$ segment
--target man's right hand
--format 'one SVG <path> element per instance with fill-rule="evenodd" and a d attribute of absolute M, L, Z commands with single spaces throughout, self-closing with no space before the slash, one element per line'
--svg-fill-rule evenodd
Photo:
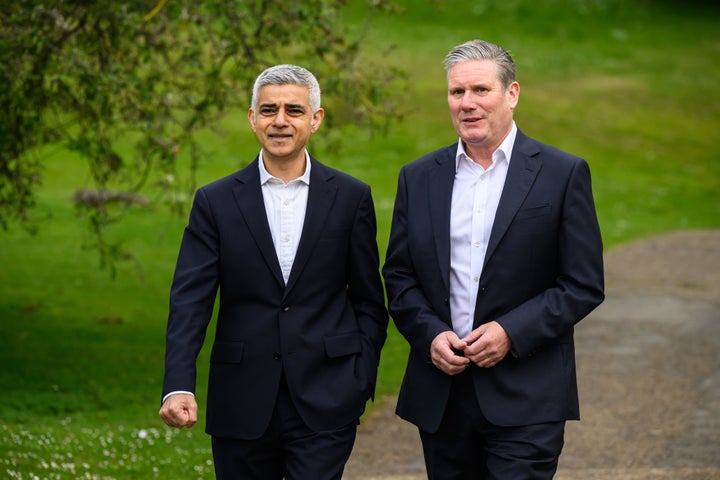
<path fill-rule="evenodd" d="M 185 427 L 190 428 L 197 422 L 197 411 L 198 409 L 196 401 L 193 395 L 184 393 L 177 393 L 167 397 L 160 408 L 159 415 L 168 426 L 179 428 Z"/>
<path fill-rule="evenodd" d="M 446 331 L 441 333 L 432 341 L 430 349 L 431 361 L 440 370 L 449 375 L 455 375 L 464 371 L 470 363 L 469 359 L 455 352 L 461 352 L 467 347 L 467 343 L 459 338 L 453 331 Z"/>

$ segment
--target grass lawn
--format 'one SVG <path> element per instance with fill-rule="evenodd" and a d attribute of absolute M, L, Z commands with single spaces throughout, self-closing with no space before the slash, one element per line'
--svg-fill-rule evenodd
<path fill-rule="evenodd" d="M 485 38 L 509 49 L 517 61 L 521 95 L 515 121 L 529 135 L 588 159 L 592 170 L 597 207 L 606 248 L 660 231 L 720 226 L 720 8 L 693 1 L 677 10 L 672 2 L 517 0 L 513 2 L 402 0 L 398 12 L 375 18 L 364 48 L 380 62 L 402 68 L 410 75 L 403 121 L 382 138 L 348 128 L 342 152 L 309 146 L 321 161 L 364 179 L 372 186 L 377 209 L 381 258 L 387 242 L 399 166 L 429 151 L 456 141 L 447 110 L 442 58 L 452 46 L 472 38 Z M 0 233 L 0 387 L 0 478 L 31 479 L 97 478 L 101 479 L 212 478 L 211 454 L 202 419 L 192 431 L 165 428 L 157 415 L 161 385 L 168 288 L 185 219 L 175 217 L 160 208 L 139 208 L 108 233 L 125 241 L 135 258 L 120 265 L 116 279 L 99 269 L 97 255 L 82 248 L 86 228 L 71 207 L 74 189 L 88 185 L 82 163 L 60 149 L 46 150 L 47 169 L 34 215 L 41 233 L 33 238 L 17 227 Z M 207 136 L 205 161 L 199 180 L 201 184 L 236 170 L 254 156 L 258 148 L 247 127 L 245 112 L 232 112 L 224 122 L 228 135 Z M 381 364 L 378 394 L 384 396 L 397 393 L 407 352 L 405 343 L 392 326 Z M 199 360 L 198 398 L 203 407 L 209 348 L 204 349 Z M 349 27 L 359 24 L 364 14 L 363 1 L 350 1 L 345 19 Z"/>

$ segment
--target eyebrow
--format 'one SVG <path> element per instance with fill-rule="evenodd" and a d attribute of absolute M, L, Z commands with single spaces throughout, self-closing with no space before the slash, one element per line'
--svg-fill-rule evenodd
<path fill-rule="evenodd" d="M 289 104 L 285 104 L 285 108 L 299 109 L 306 110 L 306 108 L 303 104 L 287 103 Z M 269 107 L 274 108 L 278 108 L 278 104 L 272 103 L 263 103 L 259 105 L 259 108 L 265 108 Z"/>

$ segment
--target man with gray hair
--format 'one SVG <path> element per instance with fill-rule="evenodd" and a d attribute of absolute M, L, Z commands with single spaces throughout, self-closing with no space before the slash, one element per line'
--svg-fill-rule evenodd
<path fill-rule="evenodd" d="M 397 406 L 398 415 L 419 427 L 428 476 L 432 480 L 468 479 L 552 479 L 563 444 L 565 421 L 579 418 L 573 335 L 574 325 L 591 312 L 604 298 L 602 243 L 594 205 L 588 164 L 582 159 L 525 136 L 512 119 L 520 94 L 513 59 L 501 47 L 478 39 L 455 47 L 445 58 L 448 106 L 459 141 L 404 166 L 400 171 L 387 256 L 383 270 L 392 318 L 411 348 Z"/>
<path fill-rule="evenodd" d="M 219 308 L 210 364 L 205 431 L 211 435 L 215 470 L 217 479 L 302 480 L 340 479 L 355 440 L 357 425 L 367 400 L 373 397 L 381 347 L 385 340 L 388 319 L 379 269 L 375 212 L 369 185 L 320 163 L 307 152 L 306 145 L 323 120 L 318 81 L 307 69 L 291 65 L 277 65 L 262 72 L 255 81 L 248 121 L 262 148 L 253 162 L 246 168 L 198 189 L 182 240 L 170 295 L 161 419 L 174 428 L 190 427 L 198 420 L 195 396 L 196 364 L 219 289 Z"/>

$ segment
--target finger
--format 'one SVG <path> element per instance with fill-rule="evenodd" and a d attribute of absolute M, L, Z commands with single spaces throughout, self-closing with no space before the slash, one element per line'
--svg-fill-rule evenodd
<path fill-rule="evenodd" d="M 471 360 L 463 356 L 455 355 L 453 354 L 451 358 L 445 360 L 445 367 L 444 371 L 450 375 L 454 375 L 463 371 L 466 369 Z"/>
<path fill-rule="evenodd" d="M 176 428 L 180 428 L 181 426 L 178 420 L 172 417 L 166 416 L 161 416 L 162 419 L 167 426 Z"/>
<path fill-rule="evenodd" d="M 192 404 L 188 409 L 188 419 L 186 423 L 186 427 L 190 428 L 197 423 L 197 406 L 196 404 Z"/>
<path fill-rule="evenodd" d="M 465 356 L 472 359 L 476 358 L 481 355 L 481 353 L 487 348 L 487 344 L 482 338 L 468 345 L 464 352 Z"/>
<path fill-rule="evenodd" d="M 465 369 L 469 361 L 467 358 L 453 355 L 452 358 L 434 357 L 432 360 L 434 365 L 439 369 L 445 373 L 451 375 L 458 373 Z"/>
<path fill-rule="evenodd" d="M 451 350 L 459 351 L 463 351 L 468 347 L 468 343 L 464 340 L 459 339 L 456 335 L 450 336 L 449 346 Z"/>
<path fill-rule="evenodd" d="M 462 350 L 467 346 L 467 342 L 459 338 L 455 332 L 451 331 L 445 331 L 436 337 L 435 341 L 432 341 L 434 345 L 439 348 Z"/>
<path fill-rule="evenodd" d="M 190 417 L 187 408 L 181 403 L 171 402 L 167 402 L 161 409 L 159 413 L 164 422 L 169 426 L 177 428 L 181 428 L 186 425 Z"/>
<path fill-rule="evenodd" d="M 483 334 L 485 329 L 485 325 L 481 325 L 481 326 L 473 330 L 461 340 L 465 341 L 468 345 L 470 345 L 477 341 Z"/>
<path fill-rule="evenodd" d="M 463 356 L 460 350 L 456 352 L 449 348 L 440 348 L 433 352 L 432 358 L 434 363 L 438 364 L 442 364 L 446 365 L 450 367 L 455 366 L 463 366 L 467 364 L 469 360 Z"/>
<path fill-rule="evenodd" d="M 181 428 L 184 424 L 184 420 L 180 415 L 176 414 L 170 414 L 163 418 L 163 419 L 168 426 L 176 428 Z"/>

